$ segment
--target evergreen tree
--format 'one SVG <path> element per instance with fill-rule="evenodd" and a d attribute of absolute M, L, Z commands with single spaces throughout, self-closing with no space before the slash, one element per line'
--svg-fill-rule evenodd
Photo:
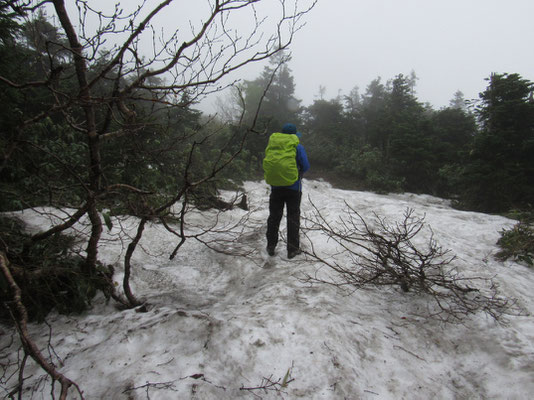
<path fill-rule="evenodd" d="M 300 106 L 300 101 L 294 97 L 295 87 L 294 78 L 288 64 L 291 58 L 281 52 L 272 57 L 268 66 L 266 66 L 260 76 L 254 80 L 245 82 L 245 94 L 246 114 L 249 120 L 254 117 L 261 98 L 261 108 L 259 112 L 260 124 L 260 128 L 268 132 L 273 132 L 281 129 L 282 125 L 287 122 L 291 122 L 298 125 L 299 121 L 298 113 Z"/>
<path fill-rule="evenodd" d="M 468 102 L 465 100 L 464 95 L 462 91 L 459 90 L 454 93 L 454 97 L 451 99 L 449 104 L 450 108 L 457 109 L 464 111 L 466 111 Z"/>
<path fill-rule="evenodd" d="M 315 100 L 311 106 L 307 107 L 305 114 L 305 119 L 304 128 L 306 135 L 305 142 L 306 140 L 310 162 L 314 164 L 316 169 L 334 169 L 339 167 L 344 158 L 349 154 L 352 149 L 349 144 L 350 138 L 346 131 L 345 120 L 343 110 L 343 106 L 338 98 L 329 101 L 325 100 Z"/>
<path fill-rule="evenodd" d="M 0 171 L 3 194 L 0 204 L 0 209 L 6 210 L 31 205 L 48 200 L 54 195 L 54 187 L 68 184 L 71 174 L 65 166 L 58 165 L 55 161 L 56 155 L 65 153 L 66 157 L 78 154 L 79 148 L 75 145 L 69 146 L 68 143 L 75 133 L 71 131 L 67 134 L 66 124 L 51 116 L 41 118 L 30 128 L 22 122 L 29 115 L 35 115 L 43 112 L 46 104 L 53 102 L 54 95 L 59 96 L 62 89 L 56 80 L 57 73 L 65 68 L 65 60 L 59 45 L 63 41 L 57 29 L 47 22 L 43 14 L 39 12 L 36 18 L 19 25 L 15 15 L 4 14 L 0 19 L 1 32 L 0 55 L 0 75 L 4 80 L 0 94 L 0 125 L 2 129 L 0 135 L 1 160 Z M 75 169 L 80 159 L 72 160 L 71 168 Z M 54 51 L 46 57 L 45 48 Z M 17 82 L 19 86 L 13 85 L 12 82 Z"/>
<path fill-rule="evenodd" d="M 432 171 L 431 167 L 434 162 L 435 154 L 432 150 L 432 143 L 431 130 L 423 106 L 418 102 L 414 92 L 415 76 L 408 78 L 401 74 L 392 80 L 388 106 L 389 132 L 386 150 L 386 161 L 393 177 L 403 182 L 403 189 L 416 192 L 427 192 L 431 190 L 432 182 Z"/>
<path fill-rule="evenodd" d="M 432 171 L 436 173 L 432 193 L 439 196 L 445 197 L 458 194 L 459 186 L 458 188 L 457 173 L 463 166 L 470 150 L 472 143 L 477 131 L 477 126 L 475 116 L 464 109 L 455 105 L 432 113 L 431 121 L 430 122 L 433 135 L 433 150 L 435 154 L 435 163 L 432 167 Z"/>
<path fill-rule="evenodd" d="M 534 152 L 534 103 L 533 98 L 534 84 L 516 74 L 491 74 L 488 87 L 480 95 L 481 103 L 477 110 L 481 128 L 474 141 L 473 149 L 463 176 L 463 201 L 466 206 L 489 212 L 499 212 L 506 211 L 513 207 L 523 207 L 534 203 L 534 166 L 532 159 Z"/>
<path fill-rule="evenodd" d="M 377 78 L 370 83 L 367 88 L 365 93 L 362 98 L 362 115 L 364 126 L 364 143 L 385 153 L 388 146 L 388 122 L 386 118 L 386 114 L 388 94 L 385 86 L 381 83 L 381 79 Z"/>

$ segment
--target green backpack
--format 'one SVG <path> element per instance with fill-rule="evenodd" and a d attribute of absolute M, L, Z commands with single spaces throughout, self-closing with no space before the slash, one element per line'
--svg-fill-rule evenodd
<path fill-rule="evenodd" d="M 299 139 L 295 134 L 273 133 L 270 137 L 265 153 L 265 157 L 263 161 L 264 177 L 266 182 L 270 185 L 275 186 L 290 186 L 298 180 L 299 174 L 296 160 L 297 146 L 299 143 Z"/>

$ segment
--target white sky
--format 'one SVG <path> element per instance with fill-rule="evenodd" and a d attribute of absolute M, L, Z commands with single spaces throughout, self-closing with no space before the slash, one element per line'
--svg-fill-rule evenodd
<path fill-rule="evenodd" d="M 436 108 L 447 106 L 457 90 L 461 90 L 467 99 L 475 99 L 487 86 L 486 78 L 493 72 L 517 73 L 534 82 L 534 22 L 534 0 L 319 0 L 317 6 L 305 17 L 306 25 L 297 35 L 291 47 L 293 59 L 290 65 L 296 82 L 296 97 L 302 100 L 302 105 L 310 105 L 318 95 L 321 84 L 327 89 L 325 99 L 335 98 L 338 93 L 347 94 L 356 85 L 362 94 L 373 79 L 380 77 L 384 83 L 401 73 L 407 75 L 413 70 L 419 78 L 416 89 L 420 101 L 429 103 Z M 189 23 L 198 24 L 209 9 L 209 0 L 178 0 L 165 11 L 160 22 L 165 31 L 177 29 L 187 32 Z M 233 79 L 255 79 L 265 64 L 249 66 L 233 75 Z M 237 16 L 235 23 L 242 34 L 252 27 L 253 20 Z M 279 10 L 281 0 L 261 0 L 259 10 Z M 116 1 L 101 0 L 90 0 L 91 6 L 112 8 Z M 151 9 L 161 1 L 148 0 L 146 6 Z M 121 7 L 134 6 L 140 2 L 122 2 Z M 215 102 L 214 95 L 200 108 L 209 109 L 206 104 Z M 303 9 L 312 0 L 298 0 Z"/>
<path fill-rule="evenodd" d="M 335 97 L 340 88 L 345 95 L 357 84 L 362 94 L 370 82 L 379 76 L 386 81 L 401 73 L 408 75 L 413 69 L 418 76 L 417 93 L 420 101 L 431 103 L 436 109 L 447 105 L 457 90 L 461 90 L 467 99 L 476 98 L 487 86 L 485 79 L 493 72 L 518 73 L 527 79 L 534 80 L 534 53 L 532 49 L 534 38 L 534 0 L 440 0 L 338 0 L 332 1 L 320 0 L 307 18 L 308 24 L 298 35 L 294 43 L 292 68 L 297 84 L 297 96 L 306 104 L 312 101 L 318 94 L 319 85 L 326 86 L 326 99 Z"/>

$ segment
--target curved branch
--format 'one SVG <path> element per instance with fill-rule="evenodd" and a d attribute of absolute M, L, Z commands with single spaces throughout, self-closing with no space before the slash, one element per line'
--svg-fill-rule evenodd
<path fill-rule="evenodd" d="M 87 213 L 88 209 L 87 203 L 80 208 L 70 217 L 68 221 L 64 222 L 63 224 L 57 225 L 47 231 L 36 234 L 31 237 L 32 241 L 37 241 L 45 239 L 55 234 L 63 231 L 71 227 L 80 220 L 81 217 Z"/>
<path fill-rule="evenodd" d="M 22 292 L 13 277 L 9 269 L 7 257 L 4 252 L 0 252 L 0 268 L 4 277 L 8 283 L 13 296 L 13 301 L 14 305 L 9 307 L 14 311 L 12 315 L 17 315 L 15 322 L 23 346 L 28 355 L 51 377 L 53 381 L 58 381 L 61 386 L 60 400 L 67 399 L 68 390 L 71 386 L 75 387 L 81 399 L 83 399 L 82 392 L 76 383 L 67 378 L 66 376 L 57 371 L 55 367 L 47 361 L 36 345 L 32 340 L 28 332 L 27 326 L 28 316 L 27 311 L 22 302 Z"/>
<path fill-rule="evenodd" d="M 131 259 L 134 252 L 142 236 L 146 223 L 148 220 L 145 216 L 140 221 L 137 230 L 136 236 L 128 246 L 125 256 L 124 267 L 125 268 L 123 280 L 123 286 L 125 294 L 130 304 L 130 306 L 135 307 L 142 304 L 133 294 L 130 287 L 129 283 L 131 274 Z"/>
<path fill-rule="evenodd" d="M 123 57 L 129 47 L 134 41 L 144 30 L 150 21 L 164 8 L 170 4 L 174 0 L 166 0 L 160 4 L 153 10 L 147 16 L 139 25 L 130 36 L 124 43 L 119 51 L 112 61 L 108 65 L 108 66 L 101 71 L 91 82 L 88 86 L 93 86 L 104 76 L 109 72 L 116 66 L 120 64 Z"/>

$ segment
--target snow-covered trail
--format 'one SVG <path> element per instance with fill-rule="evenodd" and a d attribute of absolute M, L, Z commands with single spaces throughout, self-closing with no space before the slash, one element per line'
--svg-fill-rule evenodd
<path fill-rule="evenodd" d="M 534 320 L 532 316 L 511 317 L 507 326 L 500 325 L 483 315 L 474 315 L 463 324 L 444 324 L 421 316 L 421 301 L 394 288 L 366 289 L 347 295 L 330 286 L 310 286 L 297 279 L 305 273 L 313 273 L 318 266 L 300 256 L 289 262 L 282 251 L 270 260 L 264 252 L 264 227 L 260 226 L 246 235 L 247 245 L 261 249 L 253 260 L 215 253 L 194 240 L 188 241 L 172 261 L 167 258 L 177 241 L 156 224 L 147 228 L 143 241 L 146 252 L 135 251 L 133 291 L 148 302 L 147 312 L 117 311 L 100 298 L 96 300 L 94 309 L 80 316 L 51 315 L 53 358 L 67 376 L 81 385 L 87 399 L 440 399 L 527 399 L 534 391 Z M 495 276 L 504 293 L 516 298 L 531 314 L 534 309 L 531 293 L 534 286 L 534 271 L 514 263 L 498 263 L 492 258 L 500 229 L 514 223 L 504 218 L 454 210 L 445 201 L 427 196 L 403 195 L 386 196 L 333 189 L 325 182 L 307 181 L 305 192 L 324 215 L 333 220 L 342 215 L 346 202 L 368 218 L 374 213 L 395 220 L 400 218 L 407 207 L 413 208 L 432 228 L 439 243 L 456 254 L 466 270 L 480 270 Z M 266 220 L 268 188 L 263 184 L 248 182 L 245 186 L 255 221 Z M 100 249 L 104 261 L 116 264 L 117 282 L 121 280 L 121 246 L 109 242 Z M 32 398 L 48 398 L 48 388 L 37 384 L 41 371 L 27 366 L 27 388 L 34 384 L 39 388 Z M 49 330 L 33 324 L 30 328 L 41 346 L 46 349 Z M 253 389 L 271 382 L 281 382 L 289 371 L 289 383 L 278 391 Z M 332 251 L 332 242 L 313 243 L 317 250 L 326 254 Z M 237 209 L 226 213 L 225 218 L 238 220 L 244 212 Z M 302 207 L 303 216 L 312 208 L 306 195 Z M 1 348 L 8 342 L 7 329 L 2 327 Z"/>

